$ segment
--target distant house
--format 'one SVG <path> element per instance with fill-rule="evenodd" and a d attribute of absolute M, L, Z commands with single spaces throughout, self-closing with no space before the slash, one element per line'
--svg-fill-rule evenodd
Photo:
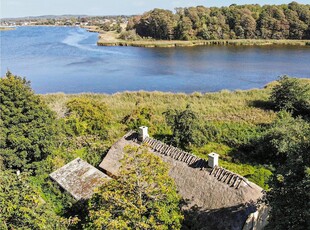
<path fill-rule="evenodd" d="M 77 200 L 86 199 L 90 198 L 93 193 L 95 188 L 102 185 L 106 182 L 111 179 L 111 178 L 94 167 L 86 162 L 79 158 L 77 158 L 50 174 L 50 177 L 60 185 L 60 186 Z"/>
<path fill-rule="evenodd" d="M 68 20 L 63 24 L 66 26 L 71 26 L 72 24 L 72 22 Z"/>

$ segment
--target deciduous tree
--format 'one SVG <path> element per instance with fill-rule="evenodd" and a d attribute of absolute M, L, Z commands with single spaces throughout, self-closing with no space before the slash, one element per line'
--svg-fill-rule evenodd
<path fill-rule="evenodd" d="M 300 118 L 301 117 L 294 119 L 289 112 L 281 111 L 278 115 L 278 117 L 271 125 L 268 129 L 259 136 L 254 146 L 253 154 L 252 158 L 255 158 L 262 163 L 266 163 L 275 165 L 275 166 L 284 164 L 288 156 L 289 152 L 304 141 L 310 138 L 310 127 L 309 123 Z"/>
<path fill-rule="evenodd" d="M 67 106 L 68 112 L 67 122 L 71 127 L 76 135 L 93 134 L 101 136 L 103 138 L 107 137 L 108 126 L 111 116 L 108 108 L 105 103 L 99 101 L 91 100 L 85 97 L 76 98 L 71 100 L 67 102 Z"/>
<path fill-rule="evenodd" d="M 287 161 L 278 167 L 269 183 L 271 190 L 266 194 L 271 207 L 268 229 L 283 230 L 281 229 L 298 230 L 309 229 L 310 223 L 310 193 L 309 195 L 310 187 L 310 158 L 309 153 L 310 146 L 309 135 L 307 139 L 290 149 L 287 153 Z"/>
<path fill-rule="evenodd" d="M 33 189 L 28 181 L 29 175 L 26 173 L 17 174 L 9 170 L 4 171 L 0 170 L 0 229 L 6 230 L 13 229 L 67 229 L 70 224 L 70 220 L 67 220 L 56 215 L 49 205 L 39 196 L 38 192 Z"/>
<path fill-rule="evenodd" d="M 89 212 L 89 217 L 84 227 L 88 229 L 180 229 L 183 217 L 179 209 L 180 196 L 177 194 L 175 185 L 173 181 L 168 175 L 168 168 L 166 164 L 162 162 L 160 158 L 148 152 L 144 149 L 128 146 L 120 169 L 118 178 L 110 181 L 98 189 L 89 202 L 88 208 Z"/>

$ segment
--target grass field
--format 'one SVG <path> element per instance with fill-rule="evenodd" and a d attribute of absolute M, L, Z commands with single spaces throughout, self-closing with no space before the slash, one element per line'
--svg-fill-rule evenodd
<path fill-rule="evenodd" d="M 203 94 L 198 92 L 190 94 L 178 93 L 150 92 L 141 91 L 137 92 L 124 92 L 111 95 L 105 94 L 62 94 L 64 93 L 40 95 L 52 110 L 56 112 L 59 118 L 63 117 L 66 113 L 66 102 L 74 98 L 85 97 L 91 100 L 105 103 L 111 115 L 111 124 L 109 131 L 108 145 L 112 145 L 115 141 L 124 135 L 128 129 L 127 125 L 123 121 L 126 116 L 133 114 L 140 108 L 148 108 L 151 114 L 149 129 L 150 134 L 156 138 L 170 133 L 169 128 L 166 123 L 163 113 L 169 109 L 184 110 L 188 104 L 198 116 L 200 126 L 208 124 L 214 127 L 220 132 L 217 137 L 207 141 L 203 146 L 192 146 L 190 151 L 200 157 L 207 158 L 207 154 L 211 152 L 217 152 L 220 156 L 222 166 L 239 174 L 246 177 L 250 180 L 267 189 L 265 183 L 271 172 L 267 167 L 251 162 L 241 160 L 244 153 L 239 151 L 237 146 L 247 141 L 260 127 L 265 126 L 273 122 L 277 116 L 275 111 L 270 108 L 269 97 L 272 88 L 277 82 L 272 82 L 263 89 L 241 90 L 231 91 L 225 90 L 214 93 L 207 93 Z M 310 84 L 310 79 L 300 80 L 306 84 Z"/>
<path fill-rule="evenodd" d="M 112 114 L 115 119 L 120 119 L 132 111 L 137 105 L 142 106 L 150 107 L 155 115 L 160 115 L 169 108 L 176 109 L 185 108 L 187 104 L 190 104 L 192 109 L 201 115 L 201 119 L 207 120 L 245 122 L 256 124 L 265 123 L 269 123 L 273 120 L 275 115 L 273 111 L 258 107 L 267 100 L 269 93 L 269 89 L 252 89 L 254 90 L 238 91 L 230 91 L 224 90 L 220 92 L 203 94 L 198 92 L 190 94 L 178 93 L 150 92 L 141 91 L 135 92 L 129 92 L 117 93 L 112 95 L 102 94 L 47 94 L 42 96 L 52 109 L 61 114 L 64 108 L 66 101 L 75 97 L 86 97 L 105 102 L 110 109 Z"/>

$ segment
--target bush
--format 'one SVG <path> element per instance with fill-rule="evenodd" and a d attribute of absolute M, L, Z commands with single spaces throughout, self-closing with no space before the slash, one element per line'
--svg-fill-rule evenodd
<path fill-rule="evenodd" d="M 145 126 L 152 127 L 152 118 L 154 113 L 151 108 L 147 107 L 143 107 L 139 106 L 128 115 L 127 115 L 122 119 L 122 123 L 126 125 L 127 125 L 128 129 L 131 130 L 136 130 L 141 126 Z"/>
<path fill-rule="evenodd" d="M 141 40 L 141 37 L 140 36 L 136 34 L 135 30 L 128 30 L 130 31 L 125 31 L 121 32 L 118 38 L 123 40 L 127 40 L 126 41 L 128 40 L 133 41 Z"/>
<path fill-rule="evenodd" d="M 278 114 L 278 118 L 273 122 L 267 130 L 263 132 L 261 136 L 257 138 L 254 138 L 251 144 L 252 149 L 249 154 L 251 159 L 256 159 L 258 162 L 279 165 L 283 164 L 286 160 L 287 156 L 287 153 L 291 151 L 295 146 L 308 139 L 310 135 L 310 126 L 307 122 L 300 118 L 295 119 L 288 113 L 283 111 Z"/>
<path fill-rule="evenodd" d="M 110 120 L 111 116 L 105 103 L 98 101 L 88 99 L 84 97 L 79 98 L 75 98 L 71 100 L 67 103 L 68 112 L 69 116 L 67 117 L 66 122 L 72 129 L 75 135 L 79 135 L 92 134 L 98 135 L 103 138 L 106 138 L 108 129 L 107 127 Z"/>
<path fill-rule="evenodd" d="M 271 210 L 269 214 L 269 224 L 266 229 L 280 230 L 283 229 L 309 229 L 310 211 L 310 198 L 309 194 L 310 186 L 310 159 L 309 155 L 310 143 L 309 138 L 302 140 L 291 148 L 287 153 L 287 158 L 285 162 L 277 167 L 268 185 L 272 188 L 267 194 L 267 199 L 271 207 Z"/>
<path fill-rule="evenodd" d="M 286 110 L 293 113 L 295 115 L 305 115 L 309 114 L 310 110 L 310 90 L 309 86 L 305 84 L 301 84 L 299 80 L 295 78 L 291 78 L 287 76 L 283 76 L 278 80 L 278 84 L 273 89 L 270 98 L 271 101 L 274 105 L 275 109 L 280 110 Z"/>
<path fill-rule="evenodd" d="M 189 105 L 187 105 L 186 109 L 182 111 L 177 109 L 173 110 L 169 109 L 165 112 L 164 113 L 166 120 L 167 124 L 171 127 L 172 133 L 172 141 L 171 139 L 172 144 L 178 147 L 185 149 L 196 142 L 197 142 L 198 132 L 198 121 L 197 114 L 193 111 L 191 109 Z"/>
<path fill-rule="evenodd" d="M 7 229 L 68 229 L 70 224 L 70 220 L 62 218 L 56 215 L 48 204 L 41 198 L 36 189 L 32 188 L 29 179 L 29 174 L 25 173 L 21 173 L 18 177 L 14 172 L 7 170 L 5 171 L 0 171 L 0 208 L 1 206 L 0 215 L 0 229 L 6 230 Z"/>

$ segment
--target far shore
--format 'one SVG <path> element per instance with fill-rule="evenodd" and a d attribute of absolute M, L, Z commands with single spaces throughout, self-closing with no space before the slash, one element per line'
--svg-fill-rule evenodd
<path fill-rule="evenodd" d="M 310 46 L 310 40 L 275 40 L 267 39 L 269 40 L 261 39 L 238 39 L 216 40 L 193 40 L 189 41 L 181 40 L 157 40 L 153 39 L 149 40 L 145 39 L 135 41 L 127 40 L 122 40 L 118 38 L 120 34 L 114 31 L 102 32 L 99 28 L 94 26 L 95 27 L 85 27 L 90 32 L 95 32 L 99 33 L 99 39 L 97 43 L 98 46 L 123 46 L 144 47 L 153 48 L 158 47 L 158 48 L 181 47 L 203 46 L 218 45 L 246 46 L 261 46 L 278 45 L 301 46 Z"/>
<path fill-rule="evenodd" d="M 147 40 L 135 41 L 115 40 L 113 41 L 109 40 L 105 40 L 104 36 L 103 34 L 97 43 L 98 46 L 123 46 L 146 47 L 153 48 L 158 47 L 160 48 L 179 47 L 206 46 L 213 45 L 222 45 L 245 46 L 259 46 L 280 45 L 303 46 L 310 46 L 310 40 L 261 40 L 250 39 L 220 40 L 194 40 L 190 41 L 174 40 L 150 40 L 152 41 Z"/>
<path fill-rule="evenodd" d="M 272 45 L 303 46 L 310 46 L 310 40 L 275 40 L 267 39 L 269 40 L 261 39 L 237 39 L 215 40 L 192 40 L 188 41 L 184 40 L 166 40 L 144 39 L 134 41 L 130 40 L 123 40 L 118 38 L 120 34 L 114 31 L 109 31 L 107 32 L 100 30 L 100 28 L 96 26 L 80 26 L 90 32 L 94 32 L 99 34 L 99 38 L 97 42 L 97 46 L 131 46 L 135 47 L 158 48 L 186 47 L 201 46 L 219 45 L 223 46 L 227 45 L 238 46 L 268 46 Z M 0 31 L 7 31 L 14 30 L 17 28 L 13 27 L 0 26 Z M 123 29 L 125 27 L 122 25 Z"/>
<path fill-rule="evenodd" d="M 17 28 L 13 27 L 0 27 L 0 31 L 7 31 L 14 30 Z"/>

